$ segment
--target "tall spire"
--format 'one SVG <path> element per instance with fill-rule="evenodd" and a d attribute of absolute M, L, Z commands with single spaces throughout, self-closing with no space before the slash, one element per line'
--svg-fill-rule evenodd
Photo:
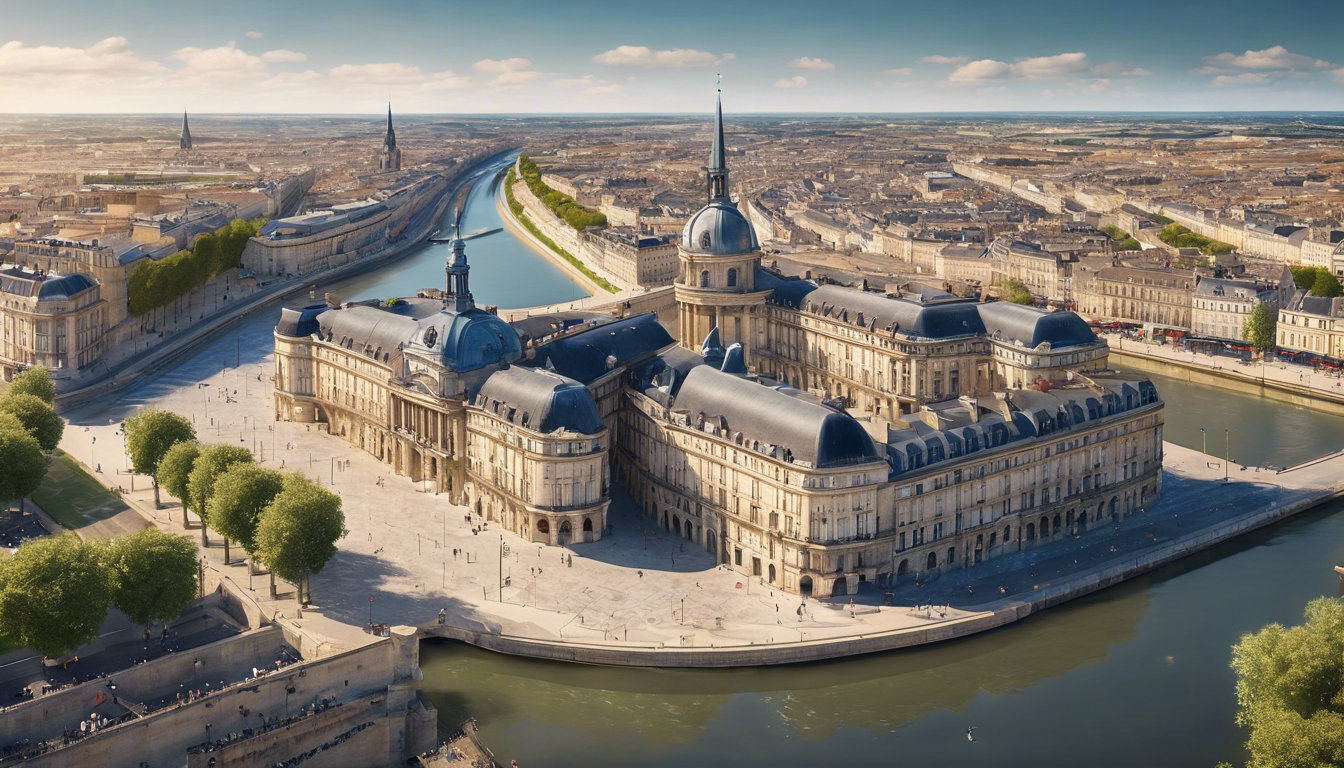
<path fill-rule="evenodd" d="M 188 123 L 187 113 L 184 109 L 179 145 L 181 150 L 188 150 L 192 149 L 192 141 Z"/>
<path fill-rule="evenodd" d="M 474 300 L 469 288 L 469 267 L 465 253 L 465 243 L 460 237 L 460 218 L 455 224 L 453 237 L 450 243 L 450 256 L 445 267 L 445 291 L 443 295 L 444 308 L 457 313 L 467 312 L 475 308 Z"/>
<path fill-rule="evenodd" d="M 721 87 L 716 93 L 716 112 L 710 162 L 708 169 L 708 189 L 710 202 L 720 201 L 724 202 L 729 201 L 728 184 L 728 169 L 726 163 L 721 101 Z"/>
<path fill-rule="evenodd" d="M 391 107 L 389 101 L 388 105 L 387 124 L 384 142 L 384 146 L 389 149 L 396 149 L 396 139 L 393 127 Z"/>

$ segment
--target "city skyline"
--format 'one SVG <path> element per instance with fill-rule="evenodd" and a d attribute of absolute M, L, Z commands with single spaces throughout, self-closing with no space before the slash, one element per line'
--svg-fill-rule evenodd
<path fill-rule="evenodd" d="M 863 113 L 1017 111 L 1328 111 L 1344 109 L 1344 56 L 1336 53 L 1319 7 L 1287 3 L 1268 16 L 1250 3 L 1221 3 L 1216 14 L 1203 5 L 1024 3 L 1007 10 L 989 3 L 896 6 L 842 2 L 821 18 L 804 5 L 732 6 L 693 2 L 640 8 L 595 2 L 560 11 L 517 1 L 475 6 L 389 2 L 374 14 L 350 2 L 329 3 L 321 11 L 248 2 L 205 9 L 188 20 L 162 4 L 82 3 L 54 5 L 20 2 L 0 42 L 0 92 L 6 113 L 237 113 L 356 114 L 380 110 L 389 99 L 400 113 L 701 113 L 720 72 L 734 112 Z"/>

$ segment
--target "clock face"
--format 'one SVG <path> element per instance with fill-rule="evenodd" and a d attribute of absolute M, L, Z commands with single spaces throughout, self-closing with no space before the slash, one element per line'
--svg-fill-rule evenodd
<path fill-rule="evenodd" d="M 424 332 L 423 339 L 423 343 L 428 347 L 432 347 L 436 344 L 437 338 L 437 331 L 435 327 L 430 327 Z"/>

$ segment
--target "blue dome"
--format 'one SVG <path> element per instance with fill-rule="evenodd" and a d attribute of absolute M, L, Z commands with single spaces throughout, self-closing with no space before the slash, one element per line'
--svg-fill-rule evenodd
<path fill-rule="evenodd" d="M 684 227 L 682 238 L 682 248 L 689 252 L 713 255 L 729 255 L 746 254 L 758 249 L 758 242 L 752 226 L 745 216 L 731 203 L 716 200 L 692 216 Z"/>
<path fill-rule="evenodd" d="M 445 312 L 441 315 L 447 322 L 437 332 L 440 337 L 440 354 L 445 365 L 458 373 L 473 371 L 493 364 L 514 362 L 522 357 L 521 341 L 514 328 L 493 314 L 477 309 L 458 314 Z"/>
<path fill-rule="evenodd" d="M 74 274 L 56 277 L 50 277 L 42 282 L 37 294 L 38 301 L 55 301 L 66 300 L 94 286 L 94 282 L 84 275 L 76 273 Z"/>

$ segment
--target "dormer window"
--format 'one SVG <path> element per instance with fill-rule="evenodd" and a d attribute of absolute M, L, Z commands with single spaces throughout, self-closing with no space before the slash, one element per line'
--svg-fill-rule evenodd
<path fill-rule="evenodd" d="M 701 248 L 708 249 L 711 247 L 712 241 L 710 233 L 704 232 L 701 236 L 700 241 Z"/>

